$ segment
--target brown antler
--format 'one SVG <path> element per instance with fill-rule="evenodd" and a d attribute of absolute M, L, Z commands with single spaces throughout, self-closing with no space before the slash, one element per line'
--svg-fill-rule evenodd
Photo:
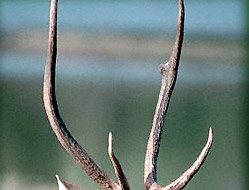
<path fill-rule="evenodd" d="M 102 170 L 95 163 L 92 159 L 83 148 L 78 143 L 70 133 L 60 115 L 56 99 L 55 88 L 55 70 L 56 66 L 57 46 L 57 12 L 58 0 L 51 0 L 50 14 L 49 25 L 48 46 L 47 55 L 47 61 L 45 69 L 44 78 L 43 97 L 45 110 L 51 126 L 60 143 L 67 151 L 77 162 L 86 173 L 103 189 L 120 190 L 120 184 L 113 180 Z"/>
<path fill-rule="evenodd" d="M 179 0 L 178 6 L 179 8 L 177 29 L 176 40 L 169 60 L 167 63 L 160 65 L 161 83 L 161 88 L 159 94 L 158 100 L 153 120 L 151 132 L 148 141 L 145 159 L 144 170 L 144 183 L 146 190 L 158 189 L 171 190 L 181 189 L 189 182 L 191 178 L 198 170 L 204 161 L 211 147 L 213 137 L 212 134 L 212 130 L 210 127 L 209 133 L 209 137 L 206 145 L 198 158 L 194 164 L 176 180 L 167 186 L 165 187 L 161 187 L 156 183 L 157 179 L 157 160 L 159 152 L 161 136 L 162 129 L 164 124 L 164 121 L 171 97 L 175 84 L 177 78 L 177 74 L 180 58 L 183 41 L 184 33 L 184 19 L 185 13 L 183 0 Z"/>
<path fill-rule="evenodd" d="M 112 179 L 102 170 L 96 164 L 83 148 L 78 143 L 70 133 L 67 128 L 60 115 L 56 99 L 55 88 L 55 74 L 57 50 L 57 12 L 58 0 L 51 0 L 48 41 L 47 60 L 44 76 L 44 85 L 43 92 L 44 106 L 51 126 L 60 143 L 77 162 L 86 173 L 99 185 L 101 189 L 108 190 L 129 190 L 130 188 L 121 166 L 114 153 L 112 147 L 112 136 L 110 132 L 109 139 L 108 153 L 114 168 L 118 181 Z M 176 190 L 181 189 L 186 186 L 186 185 L 201 166 L 206 158 L 211 147 L 213 137 L 212 134 L 212 130 L 210 127 L 208 140 L 200 155 L 191 167 L 176 180 L 165 187 L 162 187 L 156 183 L 156 173 L 157 159 L 159 152 L 161 133 L 164 122 L 165 115 L 169 104 L 170 99 L 176 80 L 182 45 L 183 41 L 184 21 L 184 7 L 183 0 L 179 0 L 179 9 L 177 30 L 176 41 L 169 60 L 166 64 L 160 66 L 160 72 L 162 77 L 161 82 L 161 87 L 153 121 L 152 128 L 149 138 L 146 153 L 144 169 L 144 182 L 146 190 Z M 57 176 L 60 190 L 65 189 L 70 190 L 79 189 L 75 186 L 62 180 Z"/>
<path fill-rule="evenodd" d="M 182 0 L 179 0 L 179 9 L 178 20 L 176 40 L 169 60 L 167 63 L 160 65 L 161 81 L 161 87 L 157 104 L 154 116 L 152 125 L 152 129 L 149 137 L 145 159 L 144 170 L 144 183 L 148 189 L 157 179 L 156 175 L 157 159 L 159 152 L 161 133 L 163 125 L 166 112 L 167 111 L 171 95 L 173 91 L 177 76 L 178 67 L 180 59 L 181 50 L 183 41 L 184 31 L 184 5 Z"/>

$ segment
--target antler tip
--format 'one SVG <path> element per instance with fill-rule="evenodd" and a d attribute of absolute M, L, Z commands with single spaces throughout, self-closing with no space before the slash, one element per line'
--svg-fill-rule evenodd
<path fill-rule="evenodd" d="M 108 141 L 108 154 L 111 155 L 113 151 L 113 147 L 112 149 L 113 145 L 112 134 L 113 133 L 109 132 Z"/>
<path fill-rule="evenodd" d="M 209 133 L 211 133 L 212 135 L 213 131 L 212 127 L 209 127 Z"/>
<path fill-rule="evenodd" d="M 208 138 L 208 142 L 212 143 L 213 139 L 213 131 L 212 127 L 209 127 Z"/>

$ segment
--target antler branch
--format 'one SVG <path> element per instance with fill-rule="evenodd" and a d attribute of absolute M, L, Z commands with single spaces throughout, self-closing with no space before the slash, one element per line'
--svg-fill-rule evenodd
<path fill-rule="evenodd" d="M 121 187 L 122 190 L 130 190 L 130 188 L 127 180 L 125 175 L 124 174 L 121 166 L 113 151 L 113 146 L 112 133 L 109 133 L 108 144 L 108 152 L 109 156 L 114 168 L 116 176 L 118 177 L 119 183 Z"/>
<path fill-rule="evenodd" d="M 178 3 L 178 18 L 176 40 L 173 49 L 168 62 L 164 64 L 160 65 L 161 83 L 161 87 L 157 104 L 153 120 L 151 132 L 148 141 L 144 167 L 144 182 L 146 190 L 150 190 L 157 189 L 157 190 L 162 189 L 162 187 L 157 184 L 157 160 L 160 146 L 161 134 L 166 114 L 169 104 L 170 100 L 176 81 L 182 46 L 183 42 L 184 32 L 184 15 L 185 13 L 184 8 L 184 4 L 183 0 L 179 0 Z M 169 185 L 163 188 L 164 190 L 182 189 L 190 180 L 191 178 L 198 170 L 203 163 L 210 149 L 212 142 L 212 130 L 210 127 L 209 137 L 208 141 L 202 152 L 200 156 L 192 166 L 180 177 Z"/>
<path fill-rule="evenodd" d="M 106 190 L 109 189 L 120 189 L 118 184 L 113 180 L 102 170 L 97 165 L 87 153 L 78 143 L 70 133 L 60 115 L 56 99 L 55 88 L 55 74 L 57 50 L 57 10 L 58 0 L 51 0 L 50 14 L 49 25 L 48 46 L 47 55 L 47 60 L 45 68 L 44 78 L 43 97 L 45 110 L 51 126 L 60 143 L 67 151 L 77 162 L 80 166 L 101 188 Z"/>
<path fill-rule="evenodd" d="M 161 80 L 161 87 L 157 104 L 153 120 L 151 132 L 149 137 L 145 159 L 144 170 L 144 182 L 146 186 L 150 187 L 152 183 L 157 180 L 156 172 L 157 168 L 157 159 L 159 152 L 161 135 L 163 124 L 164 124 L 165 114 L 168 108 L 169 103 L 171 95 L 173 91 L 176 80 L 181 51 L 183 41 L 184 29 L 184 7 L 183 0 L 179 0 L 179 9 L 178 20 L 176 40 L 170 58 L 168 62 L 160 66 Z"/>
<path fill-rule="evenodd" d="M 80 190 L 80 188 L 72 184 L 61 179 L 60 178 L 57 174 L 56 177 L 58 185 L 59 190 Z"/>
<path fill-rule="evenodd" d="M 165 190 L 180 190 L 184 188 L 195 174 L 196 174 L 204 162 L 208 154 L 212 144 L 213 140 L 213 132 L 211 126 L 209 129 L 208 138 L 207 142 L 200 154 L 196 160 L 189 169 L 184 172 L 180 177 L 162 189 Z"/>

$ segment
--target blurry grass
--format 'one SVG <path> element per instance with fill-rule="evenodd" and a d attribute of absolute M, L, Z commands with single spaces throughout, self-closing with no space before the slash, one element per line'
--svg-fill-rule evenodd
<path fill-rule="evenodd" d="M 228 186 L 243 190 L 243 164 L 241 156 L 242 152 L 240 126 L 243 114 L 243 90 L 242 85 L 211 85 L 197 86 L 184 83 L 184 81 L 178 81 L 166 119 L 166 126 L 163 134 L 159 162 L 159 183 L 166 184 L 181 174 L 194 160 L 199 153 L 206 141 L 208 128 L 211 124 L 214 128 L 214 145 L 209 157 L 203 167 L 186 189 L 199 189 L 200 185 L 204 189 L 223 189 Z M 83 82 L 72 85 L 65 85 L 59 82 L 57 92 L 61 113 L 72 133 L 101 167 L 113 175 L 113 171 L 106 152 L 107 146 L 107 133 L 112 130 L 114 137 L 114 149 L 122 164 L 133 189 L 142 189 L 143 162 L 147 140 L 158 93 L 159 85 L 121 84 L 112 83 L 106 84 L 102 82 L 93 84 Z M 64 178 L 86 188 L 96 189 L 97 187 L 80 169 L 59 145 L 48 124 L 42 104 L 42 81 L 37 79 L 15 80 L 11 78 L 5 78 L 3 82 L 3 98 L 1 123 L 3 136 L 1 152 L 3 156 L 1 164 L 1 182 L 14 173 L 27 187 L 31 184 L 36 186 L 56 184 L 54 174 L 59 174 Z"/>

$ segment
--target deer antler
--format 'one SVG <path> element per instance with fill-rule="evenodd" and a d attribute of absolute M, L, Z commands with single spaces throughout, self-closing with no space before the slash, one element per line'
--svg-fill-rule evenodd
<path fill-rule="evenodd" d="M 57 50 L 57 12 L 58 0 L 51 0 L 48 42 L 47 59 L 44 76 L 43 98 L 45 110 L 51 126 L 57 138 L 66 151 L 72 156 L 84 171 L 104 190 L 130 190 L 129 185 L 125 176 L 122 170 L 122 168 L 113 151 L 112 144 L 112 136 L 110 132 L 109 136 L 108 153 L 114 168 L 118 181 L 111 179 L 92 159 L 87 153 L 84 148 L 80 146 L 73 136 L 70 133 L 60 115 L 56 99 L 55 88 L 55 74 Z M 144 182 L 146 190 L 176 190 L 181 189 L 186 186 L 186 185 L 201 166 L 206 158 L 211 147 L 213 137 L 212 134 L 212 130 L 210 127 L 208 140 L 200 155 L 191 167 L 176 180 L 165 187 L 162 187 L 156 183 L 156 173 L 157 159 L 159 152 L 161 133 L 164 122 L 165 115 L 169 104 L 170 99 L 176 80 L 182 45 L 183 41 L 184 21 L 184 7 L 183 0 L 179 0 L 179 9 L 177 30 L 176 41 L 169 60 L 166 64 L 160 66 L 160 72 L 162 77 L 161 82 L 161 87 L 153 121 L 152 128 L 149 138 L 146 153 L 144 169 Z M 73 190 L 78 188 L 70 183 L 63 181 L 57 175 L 57 179 L 59 184 L 59 189 Z"/>
<path fill-rule="evenodd" d="M 57 12 L 58 0 L 51 0 L 50 14 L 49 27 L 48 44 L 47 57 L 47 61 L 45 69 L 44 78 L 43 97 L 45 110 L 51 126 L 57 138 L 61 144 L 67 151 L 77 162 L 81 167 L 102 189 L 107 190 L 120 190 L 120 184 L 115 181 L 108 176 L 92 159 L 87 153 L 83 147 L 81 147 L 68 130 L 65 124 L 60 115 L 56 99 L 55 88 L 55 70 L 56 66 L 57 46 Z"/>
<path fill-rule="evenodd" d="M 144 180 L 145 186 L 149 188 L 157 179 L 156 175 L 157 159 L 159 152 L 161 133 L 166 113 L 169 103 L 172 92 L 176 81 L 178 68 L 183 40 L 184 32 L 184 5 L 182 0 L 179 0 L 179 9 L 178 20 L 176 40 L 169 60 L 167 63 L 160 65 L 161 81 L 161 87 L 157 104 L 154 116 L 152 125 L 152 129 L 149 137 L 145 159 L 144 170 Z"/>
<path fill-rule="evenodd" d="M 109 156 L 114 168 L 116 176 L 118 177 L 119 183 L 121 187 L 122 190 L 129 190 L 130 188 L 127 180 L 122 170 L 122 168 L 120 164 L 113 151 L 113 144 L 112 137 L 112 133 L 109 133 L 108 144 L 108 152 Z"/>
<path fill-rule="evenodd" d="M 145 159 L 144 170 L 144 184 L 147 190 L 158 189 L 162 188 L 156 183 L 157 179 L 157 160 L 160 146 L 161 134 L 166 114 L 177 77 L 177 73 L 179 64 L 184 34 L 184 19 L 185 13 L 183 0 L 179 0 L 178 6 L 179 8 L 177 29 L 176 40 L 169 60 L 167 63 L 160 65 L 161 83 L 161 87 L 157 104 L 153 120 L 151 132 L 148 141 Z M 207 143 L 202 152 L 194 164 L 184 173 L 176 180 L 169 185 L 162 189 L 167 190 L 174 190 L 181 189 L 189 182 L 191 178 L 198 170 L 204 161 L 211 147 L 213 137 L 212 133 L 212 129 L 210 127 L 209 133 L 209 137 Z"/>

